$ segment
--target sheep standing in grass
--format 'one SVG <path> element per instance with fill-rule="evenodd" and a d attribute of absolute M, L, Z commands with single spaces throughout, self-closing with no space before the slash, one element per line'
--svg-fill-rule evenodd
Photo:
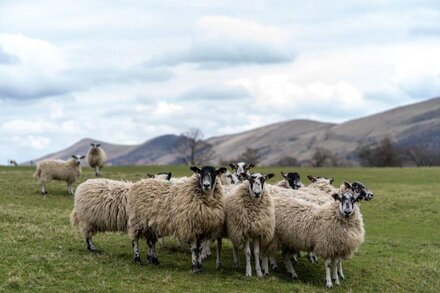
<path fill-rule="evenodd" d="M 291 172 L 287 173 L 281 172 L 282 177 L 283 175 L 284 180 L 282 180 L 275 185 L 281 187 L 288 189 L 295 189 L 295 190 L 299 189 L 303 186 L 300 180 L 300 175 L 296 172 Z"/>
<path fill-rule="evenodd" d="M 46 184 L 52 180 L 66 181 L 67 185 L 67 190 L 69 195 L 73 195 L 73 185 L 78 179 L 82 173 L 81 164 L 80 160 L 85 158 L 85 156 L 73 155 L 72 158 L 66 161 L 62 160 L 44 160 L 38 163 L 36 167 L 36 171 L 33 177 L 38 178 L 41 185 L 41 193 L 44 195 L 48 194 L 46 188 Z"/>
<path fill-rule="evenodd" d="M 282 253 L 287 270 L 293 278 L 297 277 L 289 257 L 291 252 L 306 251 L 313 251 L 325 260 L 326 282 L 327 287 L 333 287 L 332 278 L 337 286 L 339 285 L 338 270 L 338 263 L 340 259 L 348 259 L 354 254 L 363 242 L 365 233 L 362 215 L 357 205 L 359 198 L 348 192 L 331 195 L 335 199 L 328 202 L 321 206 L 298 199 L 287 197 L 278 197 L 274 198 L 276 214 L 276 224 L 274 241 L 278 244 L 269 247 L 281 247 Z"/>
<path fill-rule="evenodd" d="M 154 175 L 150 174 L 147 174 L 148 178 L 152 178 L 161 179 L 169 181 L 171 180 L 172 174 L 171 172 L 160 172 Z"/>
<path fill-rule="evenodd" d="M 242 183 L 236 188 L 231 193 L 226 199 L 225 204 L 227 234 L 234 246 L 234 262 L 237 267 L 239 265 L 238 256 L 238 249 L 244 249 L 246 258 L 246 276 L 252 276 L 251 259 L 251 248 L 253 248 L 253 252 L 255 263 L 256 275 L 262 278 L 263 274 L 260 265 L 260 248 L 265 255 L 265 246 L 272 240 L 275 229 L 275 215 L 274 206 L 271 198 L 264 188 L 265 181 L 273 177 L 273 173 L 265 176 L 259 173 L 254 173 L 249 177 L 248 181 Z"/>
<path fill-rule="evenodd" d="M 76 191 L 74 199 L 74 207 L 71 216 L 71 221 L 72 225 L 77 226 L 85 236 L 87 249 L 96 253 L 96 249 L 92 241 L 92 237 L 99 232 L 127 232 L 127 223 L 128 219 L 126 211 L 128 192 L 133 183 L 129 182 L 104 179 L 90 179 L 79 185 Z"/>
<path fill-rule="evenodd" d="M 127 209 L 129 216 L 128 230 L 131 237 L 135 263 L 140 263 L 141 261 L 138 245 L 139 238 L 145 237 L 148 244 L 148 259 L 150 263 L 159 264 L 155 251 L 155 245 L 158 238 L 173 235 L 182 242 L 191 243 L 192 259 L 192 273 L 198 273 L 202 272 L 201 255 L 201 248 L 202 242 L 211 239 L 214 235 L 218 235 L 223 228 L 225 218 L 223 189 L 218 177 L 227 170 L 223 167 L 218 169 L 208 166 L 202 168 L 190 167 L 195 174 L 181 182 L 171 184 L 163 180 L 153 179 L 142 180 L 133 184 L 129 192 Z"/>
<path fill-rule="evenodd" d="M 95 169 L 95 173 L 96 177 L 100 177 L 101 175 L 101 170 L 104 166 L 107 158 L 106 154 L 102 148 L 100 144 L 91 143 L 91 147 L 88 152 L 87 155 L 87 160 L 90 167 Z"/>

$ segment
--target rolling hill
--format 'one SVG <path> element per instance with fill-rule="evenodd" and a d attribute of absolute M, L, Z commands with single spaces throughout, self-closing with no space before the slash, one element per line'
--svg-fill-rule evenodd
<path fill-rule="evenodd" d="M 308 120 L 293 120 L 274 124 L 239 133 L 209 138 L 207 142 L 212 143 L 215 154 L 211 163 L 217 163 L 221 160 L 232 160 L 240 155 L 248 147 L 258 149 L 262 156 L 261 163 L 266 165 L 275 164 L 281 159 L 288 156 L 297 158 L 299 160 L 308 160 L 316 147 L 322 147 L 331 151 L 342 159 L 352 160 L 360 146 L 370 145 L 387 136 L 391 137 L 401 147 L 420 146 L 440 152 L 440 97 L 430 100 L 397 108 L 384 112 L 338 124 L 320 122 Z M 180 137 L 176 135 L 164 135 L 147 141 L 141 145 L 133 146 L 118 145 L 101 142 L 108 155 L 109 162 L 114 165 L 132 165 L 175 164 L 181 162 L 175 147 L 179 144 Z M 35 161 L 47 158 L 66 158 L 75 153 L 85 153 L 93 139 L 83 139 L 70 147 L 56 153 L 50 154 Z"/>

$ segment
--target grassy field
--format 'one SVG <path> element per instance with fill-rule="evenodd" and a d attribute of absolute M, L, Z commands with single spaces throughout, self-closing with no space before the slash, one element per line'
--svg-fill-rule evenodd
<path fill-rule="evenodd" d="M 295 267 L 300 279 L 296 281 L 288 280 L 280 255 L 276 256 L 282 271 L 261 279 L 244 277 L 244 268 L 234 269 L 232 263 L 232 250 L 229 241 L 225 240 L 223 254 L 225 269 L 215 270 L 215 259 L 204 263 L 204 274 L 196 275 L 191 274 L 189 250 L 180 253 L 173 239 L 166 239 L 166 247 L 159 247 L 158 256 L 161 262 L 160 266 L 145 265 L 137 266 L 133 264 L 130 239 L 124 234 L 101 234 L 95 237 L 95 244 L 100 251 L 99 255 L 92 255 L 86 250 L 83 237 L 69 225 L 69 220 L 73 199 L 67 195 L 65 184 L 54 182 L 48 185 L 49 196 L 43 197 L 38 193 L 39 187 L 33 176 L 34 168 L 0 167 L 0 291 L 121 291 L 128 292 L 144 290 L 151 291 L 177 291 L 192 292 L 215 291 L 236 292 L 245 291 L 286 292 L 326 292 L 322 259 L 313 266 L 303 256 Z M 347 278 L 333 292 L 380 292 L 440 292 L 440 168 L 376 169 L 339 168 L 307 169 L 298 169 L 303 178 L 308 174 L 334 176 L 337 185 L 343 180 L 359 180 L 368 186 L 375 194 L 373 201 L 361 204 L 366 227 L 366 241 L 353 259 L 345 263 L 344 271 Z M 168 170 L 168 167 L 110 167 L 103 170 L 103 176 L 115 179 L 138 180 L 150 173 Z M 171 171 L 176 175 L 190 175 L 187 167 L 171 167 Z M 93 176 L 91 169 L 84 169 L 81 182 Z M 259 171 L 280 173 L 280 168 L 260 168 Z M 146 244 L 142 241 L 142 258 L 146 258 Z M 272 181 L 281 180 L 279 174 Z"/>

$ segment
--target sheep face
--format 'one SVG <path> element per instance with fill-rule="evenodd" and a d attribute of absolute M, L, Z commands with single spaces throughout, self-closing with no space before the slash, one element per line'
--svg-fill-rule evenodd
<path fill-rule="evenodd" d="M 85 156 L 83 155 L 72 155 L 72 157 L 75 161 L 76 166 L 77 165 L 80 165 L 81 164 L 81 160 L 85 158 Z"/>
<path fill-rule="evenodd" d="M 208 192 L 214 189 L 216 184 L 216 177 L 226 172 L 227 170 L 226 168 L 222 167 L 218 169 L 216 169 L 213 167 L 209 166 L 205 166 L 200 169 L 200 168 L 194 166 L 190 168 L 190 169 L 199 176 L 199 184 L 203 192 Z"/>
<path fill-rule="evenodd" d="M 238 179 L 242 181 L 245 174 L 248 174 L 248 171 L 256 165 L 252 164 L 247 164 L 244 162 L 241 162 L 237 163 L 231 163 L 230 166 L 234 171 L 235 169 L 235 174 L 238 178 Z"/>
<path fill-rule="evenodd" d="M 314 183 L 315 182 L 325 182 L 329 184 L 332 184 L 334 180 L 335 179 L 331 177 L 331 178 L 324 177 L 320 176 L 313 176 L 309 175 L 307 176 L 310 181 Z"/>
<path fill-rule="evenodd" d="M 337 201 L 339 201 L 339 211 L 342 217 L 347 218 L 349 218 L 354 212 L 354 208 L 356 203 L 360 198 L 348 192 L 344 192 L 346 193 L 338 194 L 336 193 L 331 196 Z"/>
<path fill-rule="evenodd" d="M 301 181 L 300 180 L 300 175 L 296 172 L 291 172 L 287 173 L 281 172 L 281 174 L 284 178 L 289 184 L 289 186 L 293 189 L 299 189 L 302 185 Z"/>
<path fill-rule="evenodd" d="M 359 182 L 356 181 L 351 183 L 352 188 L 355 193 L 359 198 L 364 200 L 367 201 L 371 200 L 373 198 L 373 194 L 366 186 Z"/>
<path fill-rule="evenodd" d="M 248 179 L 249 183 L 249 192 L 251 197 L 256 198 L 260 198 L 260 196 L 262 196 L 264 189 L 264 182 L 275 176 L 274 175 L 274 174 L 263 175 L 259 173 L 255 173 L 250 175 Z"/>
<path fill-rule="evenodd" d="M 235 184 L 239 183 L 238 177 L 234 174 L 230 173 L 232 172 L 227 171 L 224 175 L 229 185 L 230 184 Z"/>
<path fill-rule="evenodd" d="M 155 175 L 147 174 L 148 178 L 157 178 L 165 180 L 170 180 L 172 176 L 172 173 L 170 172 L 160 172 Z"/>
<path fill-rule="evenodd" d="M 96 150 L 102 145 L 98 143 L 99 144 L 92 143 L 89 145 L 91 145 L 93 150 Z"/>

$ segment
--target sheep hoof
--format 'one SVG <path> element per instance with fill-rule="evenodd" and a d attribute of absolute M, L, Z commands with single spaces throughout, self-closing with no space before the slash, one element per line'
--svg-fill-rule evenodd
<path fill-rule="evenodd" d="M 160 263 L 157 257 L 153 256 L 149 256 L 148 260 L 150 264 L 157 265 L 161 264 Z"/>
<path fill-rule="evenodd" d="M 289 273 L 291 279 L 296 280 L 298 279 L 298 277 L 296 273 Z"/>
<path fill-rule="evenodd" d="M 335 285 L 339 286 L 340 285 L 339 280 L 335 279 L 333 279 L 333 281 L 335 284 Z"/>
<path fill-rule="evenodd" d="M 195 263 L 197 264 L 193 264 L 192 267 L 192 271 L 194 274 L 198 274 L 202 273 L 202 265 L 199 263 Z"/>
<path fill-rule="evenodd" d="M 344 280 L 345 278 L 346 277 L 342 274 L 338 273 L 340 279 Z"/>
<path fill-rule="evenodd" d="M 331 281 L 326 283 L 326 287 L 330 289 L 333 288 L 333 285 Z"/>
<path fill-rule="evenodd" d="M 135 257 L 134 259 L 134 263 L 137 265 L 141 265 L 141 261 L 140 257 Z"/>
<path fill-rule="evenodd" d="M 263 278 L 263 274 L 260 270 L 258 273 L 257 271 L 257 276 L 261 278 L 262 276 Z"/>
<path fill-rule="evenodd" d="M 216 269 L 219 269 L 223 268 L 223 263 L 221 262 L 216 262 Z"/>
<path fill-rule="evenodd" d="M 277 266 L 273 266 L 272 269 L 274 272 L 279 272 L 279 268 Z"/>

